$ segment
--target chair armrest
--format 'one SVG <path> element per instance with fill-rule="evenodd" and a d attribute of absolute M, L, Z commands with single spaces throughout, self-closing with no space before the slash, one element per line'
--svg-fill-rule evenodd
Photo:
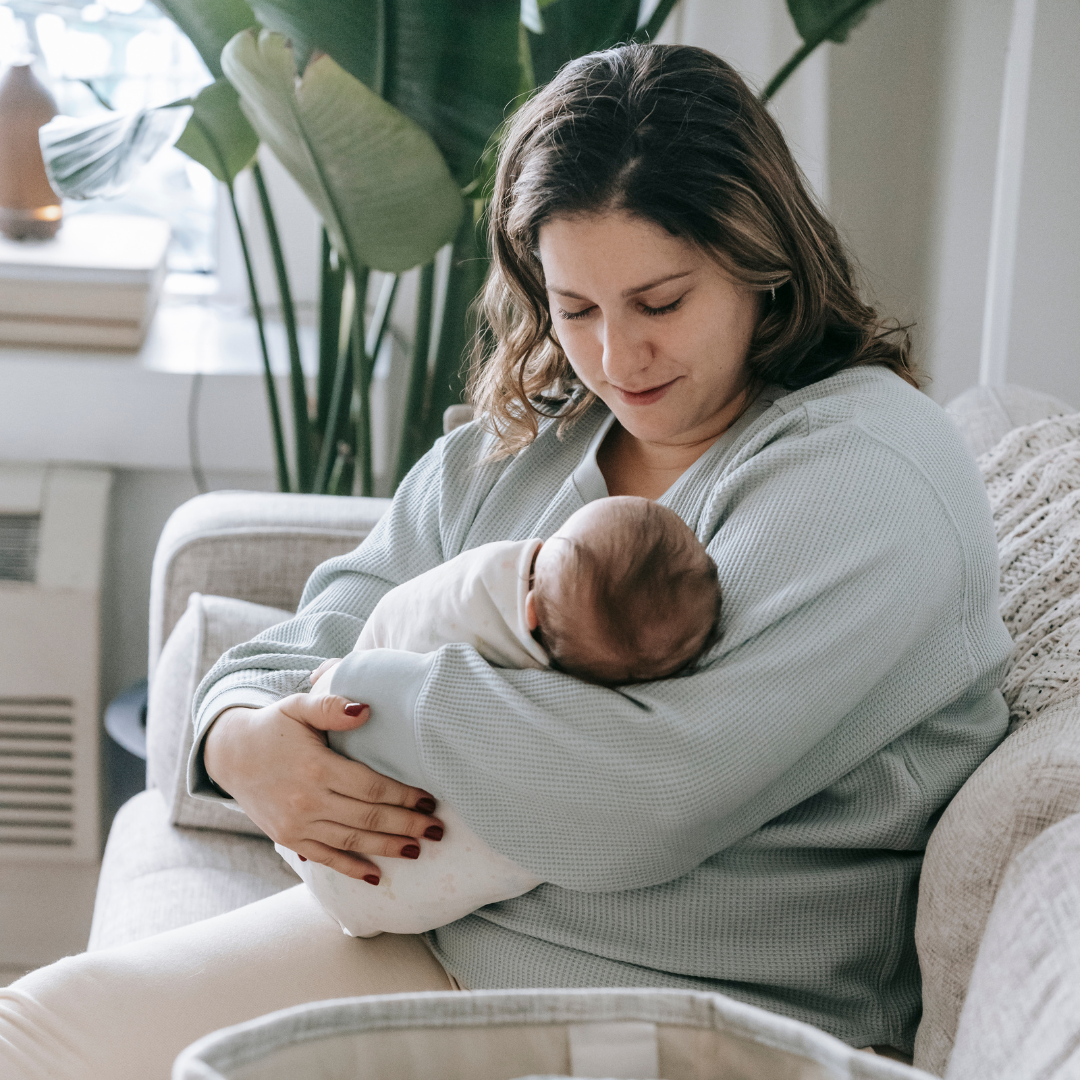
<path fill-rule="evenodd" d="M 241 599 L 265 606 L 295 610 L 308 577 L 319 563 L 352 550 L 366 537 L 390 504 L 390 499 L 233 491 L 219 491 L 196 497 L 179 507 L 171 516 L 163 529 L 154 557 L 151 585 L 148 668 L 151 680 L 162 646 L 186 607 L 189 596 L 195 592 Z"/>
<path fill-rule="evenodd" d="M 973 456 L 978 456 L 988 451 L 1014 428 L 1029 425 L 1056 415 L 1067 415 L 1076 411 L 1074 407 L 1058 398 L 1013 383 L 997 387 L 977 386 L 970 388 L 946 404 L 945 410 L 956 425 Z"/>

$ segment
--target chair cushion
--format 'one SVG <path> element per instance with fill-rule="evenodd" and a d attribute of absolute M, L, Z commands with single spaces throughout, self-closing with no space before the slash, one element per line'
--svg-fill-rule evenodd
<path fill-rule="evenodd" d="M 169 823 L 169 810 L 158 791 L 147 790 L 128 801 L 115 817 L 102 863 L 88 948 L 92 950 L 120 945 L 221 914 L 300 883 L 268 839 L 206 830 L 178 828 Z"/>
<path fill-rule="evenodd" d="M 1047 707 L 1080 694 L 1080 459 L 1080 414 L 1048 419 L 1010 433 L 978 462 L 993 510 L 1001 563 L 1001 614 L 1016 644 L 1003 689 L 1015 730 Z"/>
<path fill-rule="evenodd" d="M 292 617 L 292 613 L 239 600 L 192 593 L 185 611 L 164 646 L 150 686 L 147 718 L 148 786 L 159 791 L 168 809 L 169 821 L 174 825 L 264 835 L 250 819 L 231 804 L 191 798 L 187 791 L 187 763 L 193 740 L 191 705 L 194 693 L 205 673 L 229 647 L 250 640 L 265 629 Z"/>
<path fill-rule="evenodd" d="M 1001 558 L 1001 612 L 1015 643 L 1003 690 L 1011 714 L 1010 736 L 967 782 L 944 813 L 929 842 L 920 887 L 915 936 L 923 975 L 924 1010 L 915 1045 L 915 1062 L 927 1071 L 942 1073 L 947 1063 L 976 953 L 1000 883 L 1011 860 L 1049 826 L 1080 810 L 1080 543 L 1080 414 L 1046 419 L 1011 432 L 978 461 L 992 507 Z"/>
<path fill-rule="evenodd" d="M 974 773 L 947 808 L 928 843 L 920 885 L 915 934 L 923 980 L 923 1015 L 915 1041 L 915 1065 L 940 1076 L 945 1070 L 978 948 L 1001 882 L 1011 861 L 1048 827 L 1080 811 L 1080 701 L 1057 705 L 1006 740 Z"/>
<path fill-rule="evenodd" d="M 1075 408 L 1055 397 L 1016 385 L 1007 385 L 998 387 L 972 387 L 948 403 L 945 408 L 974 456 L 978 456 L 989 450 L 1014 428 L 1029 425 L 1047 417 L 1075 412 Z"/>
<path fill-rule="evenodd" d="M 1041 833 L 1012 863 L 998 893 L 975 964 L 948 1071 L 947 1080 L 1011 1080 L 1018 1077 L 1070 1080 L 1080 1075 L 1080 816 L 1074 815 Z"/>

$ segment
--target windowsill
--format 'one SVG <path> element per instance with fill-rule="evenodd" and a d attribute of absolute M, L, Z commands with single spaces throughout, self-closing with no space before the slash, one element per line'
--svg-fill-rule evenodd
<path fill-rule="evenodd" d="M 230 309 L 206 298 L 165 296 L 142 347 L 139 351 L 104 351 L 48 347 L 0 346 L 0 460 L 81 462 L 129 468 L 189 468 L 188 413 L 195 372 L 205 374 L 199 401 L 198 429 L 202 466 L 207 469 L 273 472 L 273 456 L 260 354 L 254 320 L 239 309 Z M 281 323 L 267 322 L 267 333 L 283 419 L 288 428 L 287 349 Z M 305 360 L 314 359 L 314 331 L 301 327 L 301 347 Z"/>

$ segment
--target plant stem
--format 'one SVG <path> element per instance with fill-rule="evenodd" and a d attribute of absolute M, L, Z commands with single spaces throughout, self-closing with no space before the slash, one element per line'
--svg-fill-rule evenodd
<path fill-rule="evenodd" d="M 88 89 L 100 105 L 110 111 L 115 111 L 114 107 L 109 100 L 104 97 L 94 85 L 90 79 L 79 79 L 78 81 Z"/>
<path fill-rule="evenodd" d="M 256 323 L 263 364 L 265 383 L 273 433 L 279 490 L 285 493 L 291 490 L 280 411 L 268 350 L 262 310 L 245 230 L 238 210 L 233 183 L 226 180 L 226 185 L 243 255 L 253 313 Z"/>
<path fill-rule="evenodd" d="M 351 331 L 341 346 L 337 357 L 320 455 L 315 478 L 314 489 L 316 493 L 327 493 L 333 481 L 331 468 L 334 464 L 338 436 L 348 415 L 351 392 L 346 390 L 351 364 Z"/>
<path fill-rule="evenodd" d="M 345 267 L 334 258 L 334 254 L 327 232 L 323 227 L 321 257 L 319 304 L 319 346 L 316 427 L 320 439 L 324 438 L 327 429 L 331 400 L 340 350 L 341 309 L 346 276 Z"/>
<path fill-rule="evenodd" d="M 389 319 L 401 276 L 397 274 L 387 274 L 383 280 L 372 321 L 368 331 L 365 348 L 373 366 L 377 360 L 389 323 Z"/>
<path fill-rule="evenodd" d="M 637 29 L 631 40 L 640 43 L 652 40 L 660 31 L 668 16 L 677 4 L 679 0 L 660 0 L 659 4 L 645 24 Z"/>
<path fill-rule="evenodd" d="M 378 95 L 385 98 L 385 85 L 387 68 L 388 34 L 388 23 L 387 0 L 376 0 L 376 11 L 375 28 L 376 50 L 375 67 L 372 82 L 372 89 Z"/>
<path fill-rule="evenodd" d="M 256 323 L 263 366 L 265 386 L 270 413 L 279 491 L 290 492 L 290 484 L 281 415 L 268 351 L 262 310 L 245 230 L 239 211 L 233 182 L 223 154 L 211 129 L 199 120 L 197 112 L 193 112 L 192 117 L 215 157 L 220 173 L 218 177 L 226 186 L 237 232 L 242 250 L 253 313 Z"/>
<path fill-rule="evenodd" d="M 465 384 L 465 367 L 468 351 L 476 329 L 472 306 L 483 284 L 489 265 L 486 247 L 478 233 L 476 221 L 478 206 L 474 201 L 472 214 L 467 213 L 452 248 L 440 325 L 432 331 L 437 335 L 434 363 L 422 412 L 423 423 L 420 453 L 425 452 L 442 434 L 443 413 L 449 405 L 461 403 Z"/>
<path fill-rule="evenodd" d="M 290 359 L 290 386 L 294 420 L 295 455 L 297 490 L 305 493 L 312 491 L 313 469 L 313 450 L 311 425 L 309 416 L 306 380 L 302 369 L 294 306 L 282 248 L 269 196 L 259 163 L 254 161 L 252 172 L 258 194 L 273 259 Z"/>
<path fill-rule="evenodd" d="M 761 102 L 766 103 L 774 97 L 781 87 L 810 54 L 848 20 L 877 0 L 854 0 L 838 14 L 817 34 L 806 40 L 803 44 L 775 74 L 760 95 Z"/>
<path fill-rule="evenodd" d="M 435 264 L 431 262 L 422 267 L 420 274 L 412 358 L 394 480 L 395 489 L 418 458 L 422 440 L 423 420 L 422 411 L 427 392 L 429 351 L 431 339 Z"/>
<path fill-rule="evenodd" d="M 360 495 L 371 496 L 374 488 L 373 477 L 370 396 L 370 362 L 365 350 L 365 317 L 366 299 L 370 270 L 365 266 L 353 269 L 356 295 L 353 314 L 353 324 L 350 339 L 353 375 L 357 412 L 355 440 L 354 470 L 359 470 L 360 484 Z"/>

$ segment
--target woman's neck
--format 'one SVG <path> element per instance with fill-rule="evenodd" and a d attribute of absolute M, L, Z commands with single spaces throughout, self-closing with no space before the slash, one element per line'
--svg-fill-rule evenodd
<path fill-rule="evenodd" d="M 739 396 L 721 425 L 698 438 L 672 442 L 648 442 L 633 436 L 616 421 L 598 450 L 596 460 L 611 496 L 629 495 L 658 500 L 690 466 L 694 464 L 743 413 L 755 396 L 751 392 Z"/>
<path fill-rule="evenodd" d="M 704 440 L 686 444 L 670 445 L 646 443 L 632 436 L 616 422 L 597 453 L 597 464 L 605 480 L 610 496 L 628 495 L 656 499 L 663 495 L 694 462 L 704 454 L 720 435 L 713 435 Z"/>

